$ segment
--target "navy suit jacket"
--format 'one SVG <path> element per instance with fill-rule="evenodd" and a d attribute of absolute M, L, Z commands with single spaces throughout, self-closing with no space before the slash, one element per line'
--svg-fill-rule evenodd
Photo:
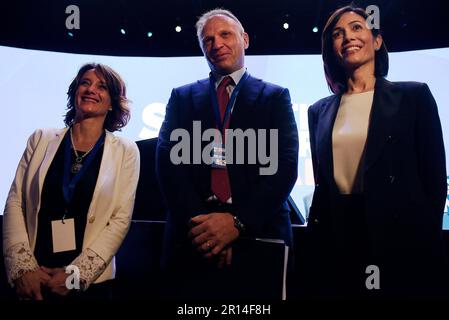
<path fill-rule="evenodd" d="M 427 85 L 423 83 L 411 82 L 391 82 L 379 77 L 376 82 L 367 138 L 363 171 L 365 209 L 369 235 L 374 255 L 396 257 L 396 262 L 403 258 L 402 264 L 411 263 L 404 268 L 418 267 L 420 259 L 424 257 L 435 257 L 441 255 L 442 220 L 447 191 L 445 154 L 441 126 L 435 101 Z M 317 102 L 309 108 L 309 125 L 313 165 L 316 185 L 308 223 L 311 233 L 319 236 L 314 241 L 331 242 L 326 236 L 334 223 L 332 215 L 333 209 L 332 195 L 339 193 L 333 175 L 332 140 L 332 131 L 342 95 L 333 95 Z M 420 261 L 431 265 L 430 261 Z"/>
<path fill-rule="evenodd" d="M 276 238 L 283 239 L 288 245 L 292 245 L 292 235 L 287 199 L 297 179 L 298 135 L 288 90 L 249 76 L 238 94 L 230 120 L 229 129 L 267 129 L 267 137 L 269 129 L 278 129 L 278 171 L 273 175 L 259 175 L 260 163 L 252 164 L 227 164 L 231 188 L 234 212 L 248 228 L 250 235 L 255 237 Z M 204 79 L 173 90 L 166 109 L 166 116 L 160 131 L 157 149 L 157 175 L 168 209 L 166 232 L 166 248 L 170 248 L 174 244 L 187 241 L 188 222 L 191 217 L 208 212 L 205 204 L 207 198 L 211 196 L 211 173 L 210 166 L 205 164 L 184 164 L 174 165 L 170 160 L 170 150 L 178 141 L 170 141 L 170 134 L 177 128 L 184 128 L 193 137 L 192 121 L 201 121 L 201 133 L 210 128 L 215 128 L 214 110 L 211 103 L 209 79 Z M 194 137 L 190 142 L 191 148 L 194 142 L 198 143 L 198 138 Z M 201 151 L 210 141 L 201 142 Z M 245 157 L 248 149 L 246 145 Z"/>

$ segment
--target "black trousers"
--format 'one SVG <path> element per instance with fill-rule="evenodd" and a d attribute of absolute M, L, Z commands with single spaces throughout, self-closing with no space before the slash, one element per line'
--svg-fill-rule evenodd
<path fill-rule="evenodd" d="M 331 215 L 331 220 L 325 227 L 321 225 L 314 229 L 308 227 L 306 241 L 302 249 L 303 255 L 297 261 L 299 266 L 295 283 L 301 298 L 335 299 L 346 298 L 362 298 L 375 295 L 375 292 L 367 289 L 366 284 L 367 277 L 366 270 L 369 265 L 375 265 L 379 263 L 372 255 L 366 224 L 363 195 L 343 195 L 337 194 L 332 200 L 334 209 Z"/>
<path fill-rule="evenodd" d="M 239 238 L 232 246 L 232 262 L 231 266 L 218 267 L 218 258 L 206 259 L 188 242 L 179 245 L 175 250 L 175 259 L 165 271 L 166 282 L 164 297 L 169 299 L 206 300 L 219 301 L 228 300 L 269 299 L 282 300 L 283 278 L 284 247 L 277 243 L 268 243 L 249 238 Z M 208 203 L 210 212 L 233 212 L 232 205 L 215 202 Z"/>

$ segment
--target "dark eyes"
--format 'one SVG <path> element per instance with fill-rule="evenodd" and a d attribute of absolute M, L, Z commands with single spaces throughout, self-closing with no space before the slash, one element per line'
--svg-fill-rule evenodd
<path fill-rule="evenodd" d="M 334 31 L 334 33 L 332 33 L 332 38 L 335 39 L 340 38 L 346 32 L 342 29 L 337 29 L 339 30 Z M 354 31 L 359 31 L 363 29 L 363 26 L 360 24 L 356 23 L 351 26 L 351 29 Z"/>
<path fill-rule="evenodd" d="M 214 37 L 207 37 L 203 39 L 203 44 L 206 45 L 212 43 L 214 41 Z M 231 32 L 227 31 L 223 31 L 218 35 L 222 38 L 227 38 L 231 36 Z"/>
<path fill-rule="evenodd" d="M 335 32 L 332 34 L 332 38 L 335 39 L 341 36 L 342 35 L 342 31 L 340 30 L 336 32 Z"/>
<path fill-rule="evenodd" d="M 80 86 L 90 86 L 91 84 L 90 80 L 84 79 L 80 81 Z M 102 83 L 101 82 L 98 86 L 101 90 L 108 91 L 108 88 L 106 84 Z"/>

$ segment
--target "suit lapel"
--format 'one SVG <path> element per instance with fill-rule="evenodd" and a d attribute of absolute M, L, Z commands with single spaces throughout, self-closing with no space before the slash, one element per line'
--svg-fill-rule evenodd
<path fill-rule="evenodd" d="M 105 191 L 101 192 L 105 185 L 116 173 L 119 169 L 116 164 L 121 163 L 116 157 L 115 153 L 117 149 L 115 145 L 117 138 L 110 132 L 106 130 L 106 135 L 103 149 L 103 153 L 97 180 L 88 212 L 83 242 L 83 249 L 86 244 L 91 242 L 90 237 L 92 228 L 96 225 L 94 223 L 96 219 L 95 215 L 101 215 L 106 212 L 100 210 L 96 210 L 96 207 L 99 201 L 107 201 L 107 200 L 99 198 L 100 194 L 109 194 Z M 110 187 L 114 185 L 112 182 L 108 186 Z M 113 190 L 109 190 L 112 196 Z"/>
<path fill-rule="evenodd" d="M 329 164 L 322 167 L 323 171 L 322 171 L 325 176 L 323 180 L 326 181 L 330 181 L 334 182 L 333 171 L 332 141 L 332 136 L 333 128 L 337 113 L 340 103 L 341 99 L 341 95 L 333 95 L 329 103 L 322 108 L 322 114 L 321 114 L 317 128 L 317 156 L 318 162 L 322 162 L 324 164 Z M 333 187 L 334 183 L 331 184 Z"/>
<path fill-rule="evenodd" d="M 106 131 L 106 134 L 101 163 L 96 185 L 94 191 L 92 199 L 92 203 L 95 203 L 97 199 L 99 191 L 108 180 L 111 175 L 118 169 L 115 167 L 116 163 L 114 155 L 115 146 L 114 145 L 116 141 L 116 137 L 108 131 Z"/>
<path fill-rule="evenodd" d="M 380 155 L 385 144 L 387 142 L 392 130 L 392 117 L 398 112 L 402 98 L 402 94 L 394 84 L 382 78 L 378 78 L 376 82 L 371 113 L 371 116 L 366 145 L 366 149 L 365 170 L 369 169 L 369 167 L 373 165 Z"/>
<path fill-rule="evenodd" d="M 193 120 L 197 120 L 201 122 L 202 131 L 209 128 L 215 128 L 215 121 L 211 99 L 210 94 L 210 86 L 209 79 L 204 79 L 198 81 L 192 88 L 193 114 Z"/>
<path fill-rule="evenodd" d="M 256 101 L 258 97 L 261 93 L 264 87 L 264 85 L 262 81 L 251 76 L 249 76 L 246 81 L 241 88 L 236 99 L 234 107 L 232 111 L 229 127 L 233 129 L 238 128 L 246 129 L 251 123 L 249 120 L 254 118 L 254 113 L 257 112 L 256 107 Z"/>
<path fill-rule="evenodd" d="M 53 137 L 49 140 L 41 166 L 39 167 L 38 182 L 38 199 L 40 199 L 44 181 L 49 167 L 52 162 L 61 143 L 68 129 L 69 128 L 65 128 L 55 133 Z"/>
<path fill-rule="evenodd" d="M 210 83 L 208 77 L 207 79 L 199 80 L 196 84 L 191 87 L 192 107 L 193 109 L 191 114 L 190 110 L 186 110 L 186 116 L 189 120 L 187 121 L 201 121 L 201 134 L 207 129 L 216 128 L 214 113 L 210 93 Z M 202 165 L 192 167 L 196 170 L 196 175 L 203 183 L 200 185 L 204 186 L 204 192 L 209 194 L 210 186 L 210 167 L 201 161 Z M 203 141 L 201 140 L 201 150 L 204 150 L 204 147 L 210 142 Z M 187 128 L 191 127 L 193 123 L 186 123 Z M 194 144 L 192 140 L 190 144 Z M 193 139 L 197 139 L 194 136 Z"/>

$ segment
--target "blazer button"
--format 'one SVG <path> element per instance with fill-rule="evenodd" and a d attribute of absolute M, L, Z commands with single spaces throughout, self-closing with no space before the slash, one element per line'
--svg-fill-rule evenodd
<path fill-rule="evenodd" d="M 95 216 L 91 215 L 88 220 L 90 222 L 88 223 L 93 223 L 95 220 Z"/>

